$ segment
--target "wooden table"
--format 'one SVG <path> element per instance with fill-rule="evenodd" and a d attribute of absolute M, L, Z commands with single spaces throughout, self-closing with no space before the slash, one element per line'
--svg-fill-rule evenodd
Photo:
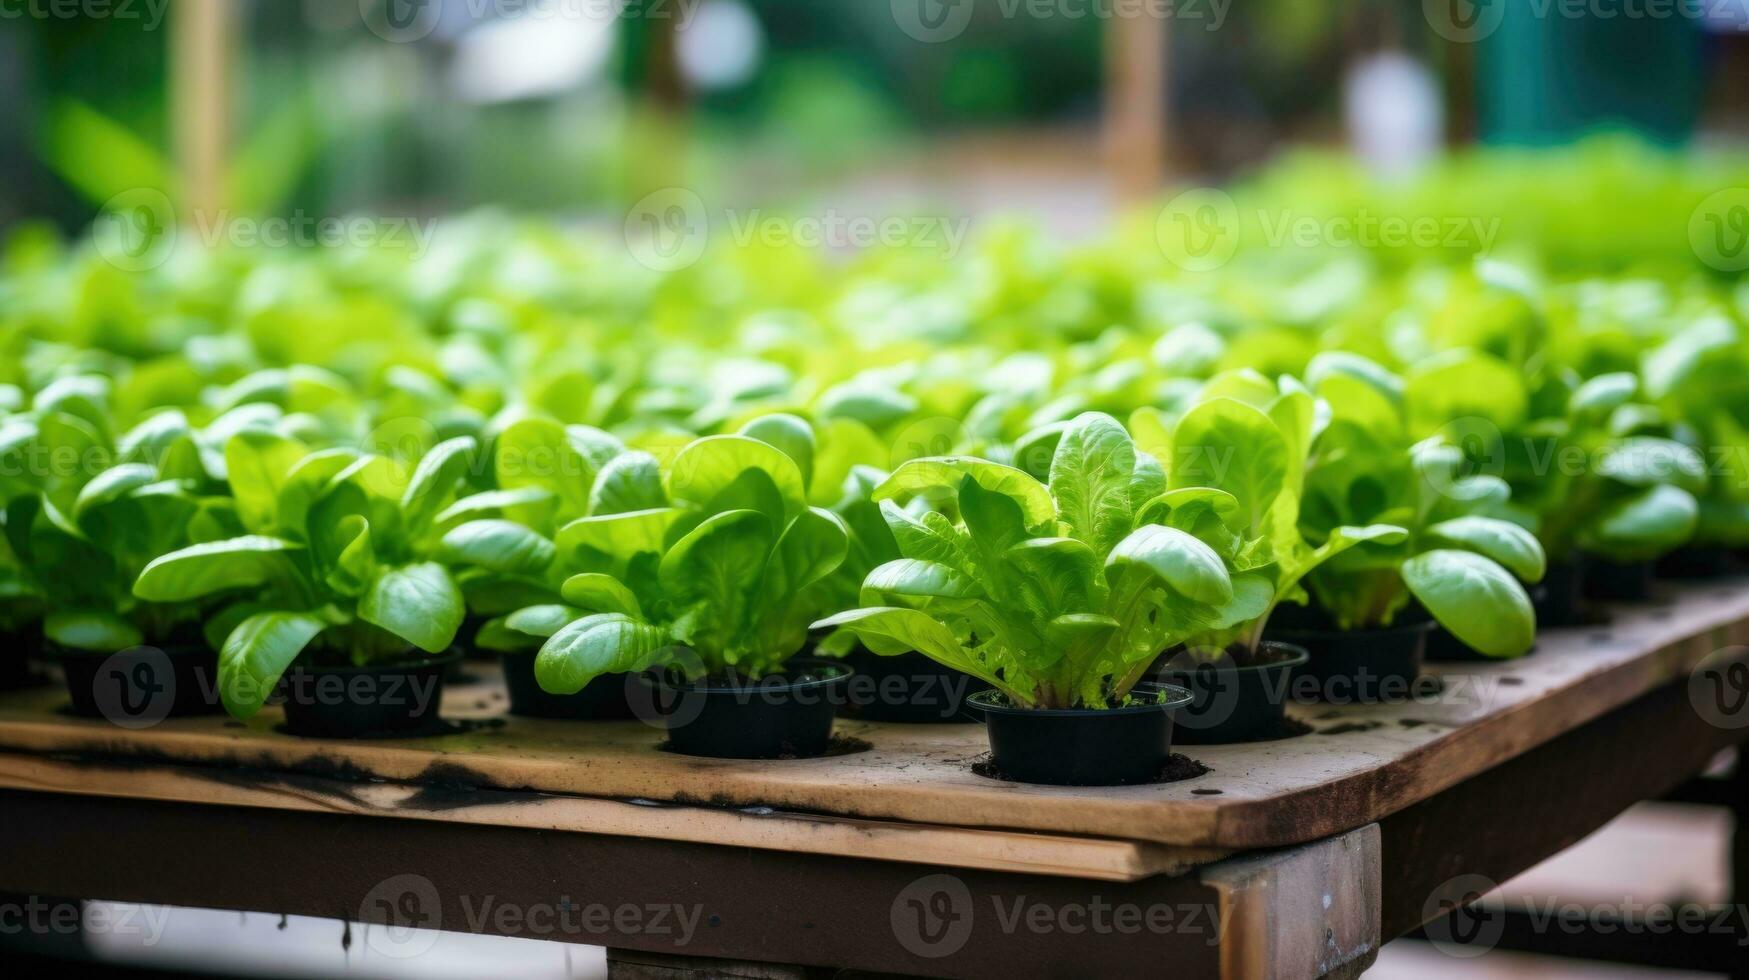
<path fill-rule="evenodd" d="M 279 734 L 273 709 L 246 726 L 220 718 L 173 720 L 139 731 L 64 716 L 54 687 L 0 697 L 0 891 L 311 915 L 565 940 L 611 947 L 616 974 L 664 977 L 689 964 L 722 975 L 769 963 L 758 975 L 797 975 L 813 968 L 964 977 L 1127 975 L 1318 977 L 1364 971 L 1384 941 L 1414 930 L 1466 896 L 1478 878 L 1500 882 L 1593 831 L 1633 802 L 1667 794 L 1749 733 L 1749 710 L 1725 711 L 1706 699 L 1730 662 L 1748 662 L 1749 582 L 1673 587 L 1658 602 L 1616 609 L 1609 625 L 1545 633 L 1537 654 L 1515 663 L 1440 665 L 1438 691 L 1395 705 L 1294 707 L 1312 733 L 1276 742 L 1182 749 L 1212 771 L 1180 783 L 1106 790 L 1011 785 L 974 774 L 969 764 L 986 750 L 981 726 L 839 725 L 861 750 L 810 761 L 741 762 L 694 759 L 661 751 L 662 732 L 640 723 L 580 724 L 502 718 L 502 684 L 490 674 L 446 693 L 445 716 L 471 723 L 455 734 L 410 742 L 317 742 Z"/>

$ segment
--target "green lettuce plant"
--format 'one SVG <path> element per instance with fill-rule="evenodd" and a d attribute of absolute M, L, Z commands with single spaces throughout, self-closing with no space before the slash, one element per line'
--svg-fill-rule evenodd
<path fill-rule="evenodd" d="M 1672 420 L 1668 434 L 1696 450 L 1705 466 L 1706 483 L 1699 491 L 1693 539 L 1696 544 L 1736 548 L 1749 547 L 1749 370 L 1749 347 L 1734 319 L 1711 312 L 1685 321 L 1663 341 L 1645 352 L 1640 366 L 1641 394 Z M 1675 538 L 1676 522 L 1671 519 L 1668 540 Z"/>
<path fill-rule="evenodd" d="M 1212 378 L 1201 400 L 1189 409 L 1170 432 L 1169 487 L 1180 490 L 1206 486 L 1221 492 L 1204 506 L 1168 518 L 1179 526 L 1203 528 L 1233 572 L 1234 593 L 1243 597 L 1243 617 L 1185 638 L 1184 646 L 1195 658 L 1209 660 L 1230 657 L 1242 665 L 1254 662 L 1272 613 L 1282 602 L 1306 604 L 1305 577 L 1347 551 L 1363 544 L 1394 545 L 1406 540 L 1407 530 L 1390 523 L 1337 524 L 1317 541 L 1308 540 L 1301 527 L 1309 454 L 1322 424 L 1317 401 L 1303 386 L 1287 377 L 1275 385 L 1248 371 Z"/>
<path fill-rule="evenodd" d="M 825 611 L 818 585 L 840 566 L 849 548 L 845 522 L 831 511 L 809 505 L 802 464 L 813 437 L 801 419 L 779 416 L 747 428 L 756 435 L 711 435 L 688 444 L 664 465 L 651 455 L 628 453 L 601 472 L 590 495 L 600 505 L 560 530 L 557 544 L 569 563 L 586 570 L 567 578 L 560 588 L 566 621 L 545 640 L 536 662 L 536 680 L 551 694 L 574 694 L 598 676 L 666 667 L 694 679 L 703 676 L 759 678 L 775 672 L 806 643 L 808 623 Z M 509 626 L 523 627 L 514 615 Z"/>
<path fill-rule="evenodd" d="M 1161 651 L 1200 631 L 1225 628 L 1253 613 L 1251 595 L 1236 591 L 1224 557 L 1195 533 L 1210 531 L 1200 519 L 1229 498 L 1221 491 L 1204 488 L 1169 489 L 1159 459 L 1139 449 L 1123 426 L 1108 415 L 1088 412 L 1058 432 L 1047 483 L 1020 469 L 970 457 L 927 458 L 904 463 L 873 493 L 904 557 L 874 569 L 863 582 L 862 607 L 827 618 L 815 626 L 852 629 L 875 653 L 892 655 L 912 650 L 991 684 L 1018 707 L 1104 709 L 1124 704 Z"/>
<path fill-rule="evenodd" d="M 1317 604 L 1339 630 L 1378 629 L 1392 626 L 1414 601 L 1467 644 L 1488 656 L 1509 657 L 1526 653 L 1534 641 L 1535 617 L 1522 582 L 1535 584 L 1547 567 L 1544 552 L 1532 533 L 1506 519 L 1510 488 L 1497 476 L 1464 474 L 1464 454 L 1435 436 L 1411 446 L 1404 408 L 1405 384 L 1381 366 L 1357 356 L 1325 354 L 1314 361 L 1309 375 L 1330 416 L 1315 442 L 1300 519 L 1301 530 L 1313 543 L 1326 541 L 1336 527 L 1386 523 L 1406 530 L 1403 540 L 1365 543 L 1337 556 L 1308 576 L 1307 585 Z"/>
<path fill-rule="evenodd" d="M 435 557 L 440 544 L 432 519 L 454 498 L 468 476 L 478 444 L 466 437 L 435 446 L 410 474 L 389 459 L 345 449 L 310 451 L 300 443 L 271 433 L 252 431 L 234 435 L 225 447 L 225 463 L 241 534 L 195 544 L 159 557 L 145 567 L 132 588 L 136 597 L 149 602 L 212 601 L 218 608 L 206 628 L 220 650 L 219 687 L 224 706 L 237 718 L 250 718 L 261 708 L 284 672 L 301 657 L 318 664 L 359 666 L 414 661 L 449 650 L 465 613 L 462 595 L 448 568 Z"/>
<path fill-rule="evenodd" d="M 1696 495 L 1708 490 L 1708 463 L 1695 448 L 1669 436 L 1662 412 L 1641 399 L 1641 381 L 1631 373 L 1614 373 L 1571 385 L 1562 414 L 1533 420 L 1520 430 L 1506 432 L 1502 454 L 1504 478 L 1511 484 L 1513 506 L 1535 530 L 1551 561 L 1566 561 L 1581 553 L 1617 562 L 1652 560 L 1689 542 L 1699 524 L 1700 508 Z"/>

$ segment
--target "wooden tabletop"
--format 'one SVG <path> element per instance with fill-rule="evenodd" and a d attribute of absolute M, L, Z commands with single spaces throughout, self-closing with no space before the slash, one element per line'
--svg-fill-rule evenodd
<path fill-rule="evenodd" d="M 574 723 L 505 718 L 501 724 L 423 740 L 342 742 L 305 740 L 279 733 L 275 708 L 244 725 L 221 718 L 172 720 L 139 732 L 61 714 L 66 695 L 54 687 L 0 696 L 0 786 L 87 794 L 364 813 L 677 839 L 1126 880 L 1209 861 L 1230 852 L 1305 843 L 1368 825 L 1689 674 L 1711 652 L 1749 641 L 1749 582 L 1735 581 L 1669 588 L 1657 602 L 1615 609 L 1609 625 L 1544 633 L 1537 653 L 1517 662 L 1434 666 L 1439 692 L 1400 704 L 1338 707 L 1310 703 L 1291 710 L 1314 731 L 1297 738 L 1235 746 L 1181 747 L 1212 770 L 1201 777 L 1173 784 L 1118 788 L 1056 788 L 1006 783 L 975 774 L 970 765 L 988 749 L 981 725 L 901 726 L 839 721 L 839 733 L 867 743 L 862 751 L 813 760 L 745 762 L 689 758 L 659 750 L 664 733 L 640 722 Z M 495 677 L 446 692 L 445 717 L 483 719 L 501 714 L 505 699 Z"/>

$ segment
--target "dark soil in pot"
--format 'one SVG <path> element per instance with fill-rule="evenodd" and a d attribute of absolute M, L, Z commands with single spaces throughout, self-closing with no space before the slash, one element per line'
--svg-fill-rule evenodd
<path fill-rule="evenodd" d="M 1746 569 L 1731 548 L 1719 545 L 1696 545 L 1682 548 L 1660 559 L 1656 564 L 1655 575 L 1660 578 L 1687 581 L 1706 581 L 1740 574 Z"/>
<path fill-rule="evenodd" d="M 556 695 L 545 692 L 537 682 L 534 670 L 537 652 L 531 651 L 522 653 L 503 653 L 501 661 L 512 714 L 522 717 L 573 720 L 626 720 L 634 716 L 627 699 L 627 684 L 637 682 L 624 675 L 606 675 L 595 679 L 574 695 Z"/>
<path fill-rule="evenodd" d="M 70 712 L 81 717 L 100 717 L 126 728 L 146 728 L 166 718 L 211 714 L 221 709 L 217 683 L 217 653 L 203 645 L 169 645 L 162 648 L 142 646 L 114 653 L 65 650 L 58 654 L 71 703 Z"/>
<path fill-rule="evenodd" d="M 1530 590 L 1539 628 L 1555 628 L 1597 624 L 1600 617 L 1587 606 L 1585 582 L 1590 564 L 1577 558 L 1550 563 L 1543 581 Z"/>
<path fill-rule="evenodd" d="M 1153 675 L 1156 680 L 1187 689 L 1195 700 L 1178 711 L 1176 722 L 1176 739 L 1183 744 L 1227 744 L 1250 741 L 1282 732 L 1290 679 L 1296 669 L 1303 667 L 1310 657 L 1304 649 L 1281 643 L 1265 643 L 1249 663 L 1241 663 L 1228 656 L 1216 661 L 1198 662 L 1187 653 L 1179 653 Z"/>
<path fill-rule="evenodd" d="M 964 705 L 971 694 L 990 689 L 987 683 L 941 665 L 927 657 L 914 652 L 891 657 L 878 655 L 859 647 L 844 657 L 843 662 L 855 671 L 848 692 L 848 700 L 841 713 L 846 717 L 867 721 L 916 724 L 976 722 L 979 718 Z"/>
<path fill-rule="evenodd" d="M 1301 647 L 1311 655 L 1307 663 L 1295 672 L 1290 682 L 1290 696 L 1300 700 L 1318 700 L 1327 703 L 1375 703 L 1406 700 L 1414 697 L 1424 661 L 1427 637 L 1435 625 L 1430 622 L 1414 622 L 1387 629 L 1363 630 L 1270 630 L 1268 639 Z"/>
<path fill-rule="evenodd" d="M 292 735 L 321 738 L 376 738 L 415 737 L 443 732 L 440 709 L 446 671 L 463 656 L 458 649 L 449 653 L 417 661 L 360 667 L 297 663 L 283 676 L 280 689 L 285 715 L 285 730 Z"/>
<path fill-rule="evenodd" d="M 817 757 L 828 753 L 836 711 L 844 702 L 854 671 L 844 664 L 822 660 L 792 660 L 782 672 L 758 679 L 715 677 L 689 683 L 654 674 L 642 678 L 650 686 L 669 733 L 668 750 L 685 755 L 735 759 L 785 759 Z"/>
<path fill-rule="evenodd" d="M 1632 602 L 1652 599 L 1655 577 L 1655 565 L 1652 561 L 1620 563 L 1593 558 L 1587 562 L 1583 591 L 1586 598 L 1599 600 Z"/>
<path fill-rule="evenodd" d="M 967 706 L 984 713 L 993 768 L 1015 781 L 1051 785 L 1088 786 L 1135 785 L 1159 782 L 1171 763 L 1174 715 L 1194 700 L 1190 691 L 1169 685 L 1138 685 L 1128 706 L 1108 709 L 1031 709 L 1012 706 L 1000 692 L 992 690 L 970 696 Z"/>

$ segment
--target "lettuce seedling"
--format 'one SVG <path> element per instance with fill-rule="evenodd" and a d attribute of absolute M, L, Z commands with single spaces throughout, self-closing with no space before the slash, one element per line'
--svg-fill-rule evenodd
<path fill-rule="evenodd" d="M 816 627 L 853 629 L 873 652 L 894 655 L 912 650 L 992 684 L 1016 706 L 1105 709 L 1123 704 L 1161 651 L 1200 631 L 1225 628 L 1254 613 L 1250 595 L 1237 592 L 1221 554 L 1196 535 L 1198 516 L 1235 503 L 1222 491 L 1201 488 L 1170 490 L 1159 460 L 1138 448 L 1124 427 L 1109 416 L 1088 412 L 1057 432 L 1047 483 L 1016 467 L 968 457 L 927 458 L 906 462 L 873 492 L 904 557 L 875 568 L 863 582 L 862 607 L 816 622 Z"/>
<path fill-rule="evenodd" d="M 749 435 L 713 435 L 688 444 L 665 466 L 648 453 L 627 452 L 602 470 L 590 492 L 592 513 L 561 528 L 557 542 L 565 560 L 586 570 L 565 580 L 560 591 L 569 619 L 544 642 L 536 662 L 536 680 L 551 694 L 574 694 L 598 676 L 664 668 L 689 676 L 761 677 L 776 671 L 805 644 L 807 624 L 824 611 L 818 585 L 838 568 L 848 552 L 849 536 L 844 521 L 831 511 L 809 505 L 802 463 L 812 437 L 802 420 L 781 416 L 748 426 Z M 512 617 L 511 627 L 534 630 Z"/>
<path fill-rule="evenodd" d="M 108 406 L 112 389 L 106 377 L 69 375 L 38 392 L 31 411 L 8 418 L 0 430 L 0 455 L 6 456 L 6 605 L 17 615 L 44 608 L 43 598 L 52 593 L 54 602 L 41 622 L 44 637 L 60 649 L 110 653 L 147 642 L 163 646 L 187 641 L 189 632 L 198 636 L 199 605 L 191 603 L 150 604 L 136 599 L 130 588 L 142 568 L 155 557 L 190 543 L 190 533 L 211 525 L 202 519 L 229 509 L 229 500 L 202 495 L 208 485 L 191 445 L 179 453 L 150 454 L 140 451 L 141 429 L 124 434 L 117 445 L 110 437 Z"/>
<path fill-rule="evenodd" d="M 1562 415 L 1533 420 L 1520 432 L 1505 436 L 1503 472 L 1511 486 L 1514 509 L 1533 527 L 1551 560 L 1562 561 L 1582 553 L 1618 562 L 1652 560 L 1690 541 L 1701 517 L 1696 495 L 1708 489 L 1707 465 L 1700 453 L 1683 442 L 1660 433 L 1670 431 L 1661 410 L 1640 399 L 1640 380 L 1629 373 L 1605 374 L 1572 387 Z"/>
<path fill-rule="evenodd" d="M 1734 321 L 1722 316 L 1707 316 L 1697 319 L 1645 354 L 1640 374 L 1644 396 L 1675 421 L 1670 431 L 1691 446 L 1704 447 L 1708 481 L 1699 495 L 1694 542 L 1736 548 L 1749 546 L 1749 428 L 1742 420 L 1749 419 L 1749 374 L 1743 367 L 1749 360 L 1749 348 Z"/>
<path fill-rule="evenodd" d="M 1307 373 L 1327 411 L 1329 420 L 1316 438 L 1300 520 L 1301 531 L 1313 542 L 1326 541 L 1336 527 L 1383 523 L 1406 529 L 1403 540 L 1365 543 L 1336 557 L 1310 575 L 1306 583 L 1319 606 L 1339 630 L 1389 628 L 1414 600 L 1466 644 L 1489 656 L 1510 657 L 1526 653 L 1534 640 L 1535 617 L 1522 584 L 1539 582 L 1547 568 L 1544 552 L 1532 534 L 1506 518 L 1510 489 L 1498 476 L 1464 475 L 1465 455 L 1436 435 L 1411 446 L 1404 394 L 1414 390 L 1381 366 L 1352 354 L 1321 354 Z"/>
<path fill-rule="evenodd" d="M 1406 529 L 1390 523 L 1342 524 L 1332 527 L 1321 541 L 1308 541 L 1300 527 L 1310 449 L 1323 424 L 1318 403 L 1302 385 L 1286 376 L 1276 385 L 1250 371 L 1238 371 L 1211 379 L 1201 400 L 1187 411 L 1170 433 L 1170 487 L 1179 491 L 1205 486 L 1222 492 L 1203 508 L 1163 516 L 1170 525 L 1202 528 L 1232 570 L 1234 592 L 1244 598 L 1245 615 L 1229 624 L 1188 637 L 1184 645 L 1194 657 L 1211 660 L 1229 656 L 1244 664 L 1255 656 L 1272 613 L 1281 602 L 1303 604 L 1309 600 L 1302 582 L 1308 575 L 1350 549 L 1366 543 L 1385 545 L 1400 543 L 1408 536 Z"/>
<path fill-rule="evenodd" d="M 268 432 L 240 432 L 225 445 L 225 462 L 241 535 L 195 544 L 152 560 L 134 583 L 134 596 L 150 602 L 186 602 L 214 598 L 223 606 L 208 623 L 208 637 L 220 637 L 220 697 L 233 716 L 247 719 L 260 709 L 286 669 L 301 656 L 325 663 L 357 666 L 401 662 L 448 650 L 465 613 L 462 596 L 447 567 L 434 558 L 440 545 L 432 520 L 463 486 L 478 444 L 468 437 L 435 446 L 410 475 L 389 459 L 339 448 L 311 452 L 300 443 Z"/>

